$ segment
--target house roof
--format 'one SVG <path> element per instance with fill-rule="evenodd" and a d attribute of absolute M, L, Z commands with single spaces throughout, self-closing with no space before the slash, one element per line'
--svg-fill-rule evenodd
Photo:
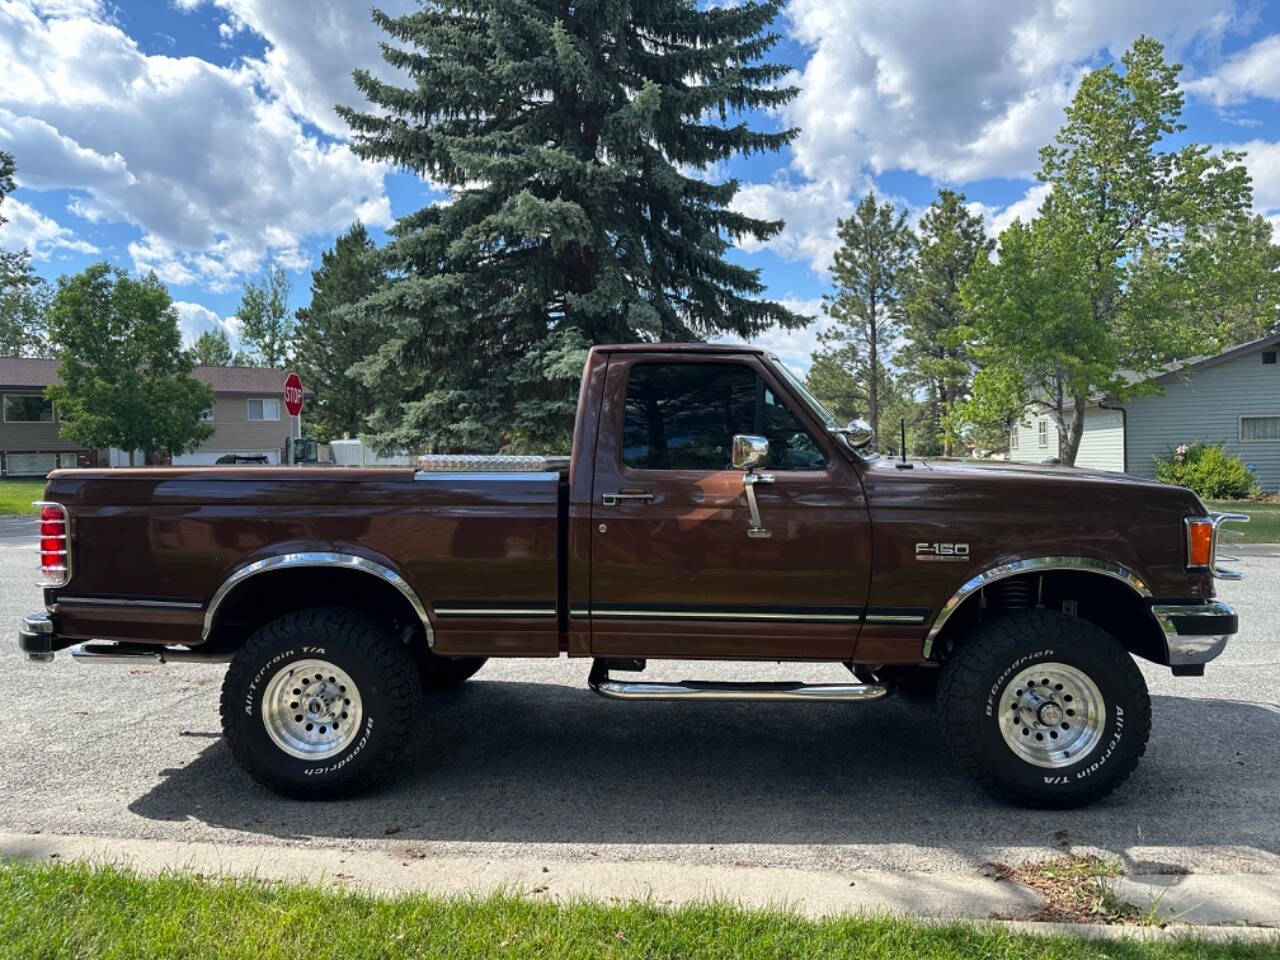
<path fill-rule="evenodd" d="M 1277 347 L 1280 343 L 1280 332 L 1229 349 L 1216 355 L 1190 358 L 1176 363 L 1175 368 L 1153 379 L 1156 384 L 1167 383 L 1192 370 L 1203 369 L 1227 362 L 1250 353 Z"/>
<path fill-rule="evenodd" d="M 197 366 L 192 373 L 195 378 L 209 384 L 217 394 L 231 394 L 273 396 L 283 393 L 284 375 L 280 370 L 246 367 Z M 0 357 L 0 387 L 41 389 L 57 382 L 57 361 L 51 359 L 15 357 Z M 304 393 L 310 395 L 312 391 L 304 387 Z"/>

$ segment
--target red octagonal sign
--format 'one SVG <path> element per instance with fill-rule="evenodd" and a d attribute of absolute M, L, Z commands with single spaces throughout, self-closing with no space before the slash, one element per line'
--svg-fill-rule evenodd
<path fill-rule="evenodd" d="M 284 387 L 284 398 L 287 411 L 292 416 L 296 416 L 301 412 L 303 404 L 303 388 L 299 376 L 295 373 L 290 373 L 286 379 Z"/>

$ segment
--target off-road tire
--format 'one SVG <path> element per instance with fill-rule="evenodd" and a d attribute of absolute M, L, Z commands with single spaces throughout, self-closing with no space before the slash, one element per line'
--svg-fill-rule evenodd
<path fill-rule="evenodd" d="M 455 687 L 466 681 L 482 668 L 487 661 L 488 657 L 472 656 L 447 656 L 437 655 L 428 651 L 418 658 L 421 682 L 423 690 L 443 690 Z"/>
<path fill-rule="evenodd" d="M 1011 803 L 1034 808 L 1066 808 L 1084 805 L 1106 796 L 1128 778 L 1145 752 L 1150 730 L 1152 708 L 1144 680 L 1134 661 L 1115 639 L 1093 623 L 1047 610 L 1027 610 L 1001 615 L 984 622 L 960 642 L 942 669 L 936 702 L 944 739 L 957 759 L 992 795 Z M 1001 731 L 998 710 L 1012 708 L 999 700 L 1007 684 L 1030 666 L 1041 664 L 1063 664 L 1083 673 L 1096 688 L 1106 706 L 1106 719 L 1094 746 L 1078 760 L 1049 768 L 1026 761 L 1007 743 Z"/>
<path fill-rule="evenodd" d="M 235 761 L 256 781 L 280 793 L 300 799 L 329 799 L 363 792 L 387 774 L 413 734 L 420 717 L 422 694 L 417 667 L 411 654 L 384 622 L 346 608 L 312 608 L 283 616 L 257 630 L 233 658 L 222 687 L 220 710 L 224 735 Z M 341 751 L 318 760 L 290 755 L 271 738 L 262 706 L 273 678 L 292 663 L 317 659 L 332 663 L 357 685 L 361 707 L 359 728 Z"/>

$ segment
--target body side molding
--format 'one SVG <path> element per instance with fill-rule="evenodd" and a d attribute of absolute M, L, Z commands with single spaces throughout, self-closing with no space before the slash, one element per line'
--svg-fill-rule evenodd
<path fill-rule="evenodd" d="M 409 603 L 422 623 L 429 646 L 434 644 L 434 636 L 425 606 L 404 578 L 387 566 L 357 555 L 332 552 L 296 552 L 269 557 L 252 562 L 237 569 L 224 580 L 211 599 L 205 612 L 201 640 L 208 640 L 218 608 L 233 589 L 248 579 L 259 574 L 286 569 L 308 567 L 322 567 L 348 569 L 375 576 L 399 591 Z"/>
<path fill-rule="evenodd" d="M 1129 569 L 1120 565 L 1088 557 L 1070 556 L 1049 556 L 1015 561 L 991 567 L 966 581 L 944 604 L 925 638 L 922 653 L 923 659 L 930 659 L 934 641 L 949 619 L 964 601 L 984 587 L 1001 580 L 1027 573 L 1069 571 L 1096 573 L 1124 582 L 1143 598 L 1150 599 L 1152 595 L 1144 581 Z"/>

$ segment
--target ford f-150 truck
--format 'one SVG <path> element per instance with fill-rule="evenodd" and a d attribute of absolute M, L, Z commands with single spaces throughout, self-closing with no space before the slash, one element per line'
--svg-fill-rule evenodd
<path fill-rule="evenodd" d="M 1027 805 L 1070 807 L 1103 796 L 1127 778 L 1146 749 L 1152 706 L 1134 656 L 1197 677 L 1238 629 L 1235 611 L 1214 597 L 1214 579 L 1238 576 L 1218 565 L 1219 528 L 1237 516 L 1213 515 L 1191 491 L 1131 477 L 1062 467 L 879 457 L 864 423 L 841 426 L 773 356 L 744 346 L 644 344 L 593 348 L 585 366 L 570 457 L 423 456 L 417 468 L 224 468 L 67 470 L 51 473 L 41 507 L 39 544 L 46 610 L 24 618 L 19 645 L 35 661 L 67 648 L 85 662 L 130 659 L 230 661 L 220 699 L 224 734 L 235 759 L 255 779 L 289 795 L 323 798 L 359 791 L 387 772 L 421 720 L 423 695 L 466 681 L 490 657 L 591 657 L 590 689 L 615 700 L 873 701 L 896 687 L 934 688 L 943 738 L 962 765 L 996 796 Z M 637 675 L 650 659 L 830 662 L 849 668 L 847 683 L 647 682 Z"/>

